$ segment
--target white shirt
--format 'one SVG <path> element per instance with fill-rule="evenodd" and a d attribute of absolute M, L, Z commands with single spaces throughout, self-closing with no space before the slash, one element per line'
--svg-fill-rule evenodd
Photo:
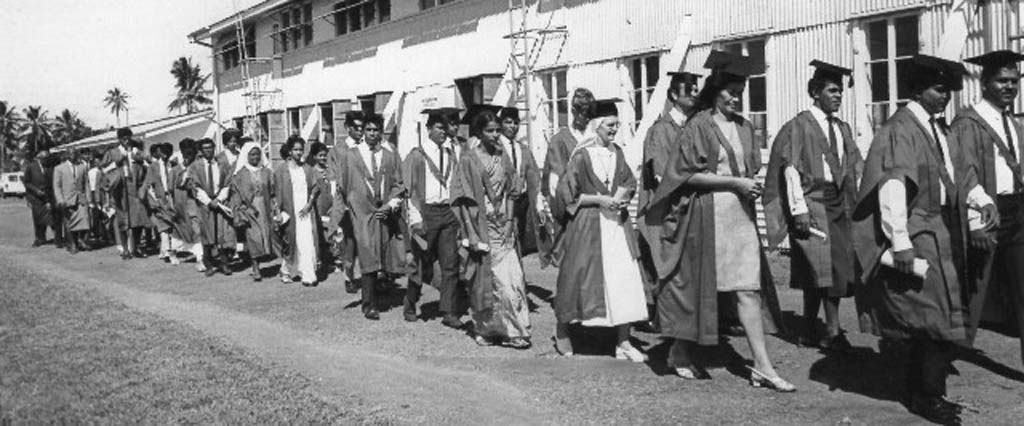
<path fill-rule="evenodd" d="M 352 138 L 351 136 L 347 136 L 345 142 L 346 146 L 350 148 L 357 147 L 355 146 L 360 145 L 360 141 L 357 140 Z"/>
<path fill-rule="evenodd" d="M 676 125 L 681 127 L 685 124 L 687 117 L 679 108 L 673 107 L 668 112 L 669 117 Z"/>
<path fill-rule="evenodd" d="M 807 214 L 809 211 L 805 201 L 799 173 L 793 166 L 787 166 L 784 172 L 787 188 L 787 195 L 789 203 L 791 215 Z M 813 116 L 827 138 L 830 125 L 836 136 L 836 152 L 841 163 L 845 155 L 843 143 L 842 134 L 835 122 L 828 120 L 830 116 L 823 111 L 818 107 L 813 105 L 808 110 Z M 823 152 L 821 159 L 823 167 L 823 177 L 826 182 L 833 182 L 832 171 Z"/>
<path fill-rule="evenodd" d="M 450 193 L 447 185 L 442 185 L 427 165 L 424 172 L 424 178 L 425 204 L 444 204 L 450 202 Z M 444 171 L 441 167 L 440 160 L 440 149 L 436 143 L 431 141 L 421 146 L 424 153 L 438 168 L 443 177 Z M 444 169 L 451 167 L 452 172 L 449 174 L 448 183 L 450 183 L 454 172 L 454 164 L 450 163 L 455 160 L 455 146 L 451 140 L 448 140 L 442 144 L 445 151 L 444 157 L 445 161 Z M 422 223 L 422 215 L 413 203 L 408 203 L 410 225 L 414 225 Z"/>
<path fill-rule="evenodd" d="M 523 147 L 517 145 L 513 154 L 512 146 L 515 142 L 512 141 L 504 135 L 500 135 L 499 139 L 502 145 L 502 149 L 511 156 L 515 158 L 511 158 L 516 168 L 516 174 L 518 175 L 523 166 Z"/>
<path fill-rule="evenodd" d="M 200 187 L 195 196 L 202 204 L 209 204 L 215 196 L 216 200 L 222 202 L 226 200 L 229 194 L 229 187 L 220 188 L 220 174 L 218 165 L 216 159 L 209 160 L 202 158 L 196 161 L 201 161 L 202 172 L 207 179 L 210 176 L 205 176 L 209 171 L 208 167 L 212 166 L 212 182 L 210 182 L 211 186 L 216 193 L 214 194 L 210 194 L 206 193 L 205 188 Z"/>
<path fill-rule="evenodd" d="M 996 188 L 996 193 L 1001 195 L 1014 193 L 1014 183 L 1015 177 L 1011 169 L 1006 163 L 1002 151 L 998 149 L 994 149 L 995 154 L 994 169 Z M 1004 130 L 1002 118 L 1004 114 L 988 101 L 984 100 L 974 105 L 975 110 L 1000 138 L 1004 145 L 1009 146 L 1009 142 Z M 1010 125 L 1014 143 L 1015 144 L 1020 140 L 1020 136 L 1016 131 L 1015 123 L 1011 120 Z M 1015 161 L 1020 161 L 1020 153 L 1016 152 L 1018 157 Z M 1015 150 L 1020 145 L 1015 145 Z"/>
<path fill-rule="evenodd" d="M 893 251 L 897 252 L 913 248 L 907 228 L 907 213 L 906 190 L 904 183 L 899 180 L 892 179 L 883 183 L 879 190 L 879 202 L 882 231 L 891 242 Z M 971 230 L 981 229 L 979 210 L 984 206 L 992 204 L 991 200 L 979 184 L 969 191 L 967 197 L 969 226 Z M 929 120 L 931 117 L 918 102 L 910 102 L 906 107 L 926 129 L 931 129 L 931 124 Z M 949 153 L 948 145 L 941 129 L 937 129 L 940 144 L 945 152 L 944 161 L 951 180 L 953 179 L 953 169 Z M 940 193 L 942 205 L 947 205 L 945 183 L 940 183 Z"/>
<path fill-rule="evenodd" d="M 90 191 L 96 191 L 98 188 L 99 175 L 101 171 L 96 167 L 92 167 L 87 173 L 88 186 Z"/>

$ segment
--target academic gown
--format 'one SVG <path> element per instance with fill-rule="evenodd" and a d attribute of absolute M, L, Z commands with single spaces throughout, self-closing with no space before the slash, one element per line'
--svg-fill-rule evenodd
<path fill-rule="evenodd" d="M 171 188 L 173 188 L 171 196 L 174 213 L 174 223 L 171 236 L 187 244 L 193 244 L 197 242 L 200 228 L 199 223 L 197 206 L 191 194 L 190 189 L 186 181 L 187 169 L 179 164 L 169 169 L 169 181 Z"/>
<path fill-rule="evenodd" d="M 662 116 L 652 124 L 644 141 L 640 185 L 638 192 L 638 208 L 637 227 L 641 252 L 645 287 L 648 303 L 653 303 L 658 286 L 657 272 L 652 259 L 661 258 L 661 237 L 660 232 L 663 227 L 659 224 L 648 224 L 645 213 L 651 200 L 657 189 L 659 182 L 659 177 L 664 178 L 670 154 L 678 142 L 684 126 L 677 125 L 673 119 L 666 114 Z"/>
<path fill-rule="evenodd" d="M 326 214 L 330 218 L 326 228 L 327 238 L 333 238 L 333 234 L 340 225 L 346 238 L 334 247 L 335 252 L 345 269 L 351 269 L 356 257 L 356 246 L 354 238 L 355 232 L 351 218 L 347 213 L 347 208 L 343 202 L 332 202 L 331 207 Z M 346 140 L 335 144 L 328 152 L 327 169 L 325 175 L 329 191 L 332 182 L 337 186 L 345 173 L 345 166 L 347 162 L 347 155 L 350 150 Z M 330 199 L 342 199 L 345 195 L 335 186 L 335 190 Z"/>
<path fill-rule="evenodd" d="M 972 340 L 979 324 L 983 322 L 1005 332 L 1020 334 L 1015 316 L 1024 306 L 1014 306 L 1014 300 L 1009 293 L 1011 286 L 1019 286 L 1023 283 L 1009 283 L 1003 275 L 1003 270 L 996 263 L 997 254 L 968 248 L 968 258 L 965 279 L 966 283 L 964 297 L 968 307 L 969 320 L 968 335 Z M 995 170 L 995 162 L 1011 156 L 1000 157 L 995 154 L 1003 149 L 999 145 L 1005 146 L 998 134 L 972 106 L 962 111 L 951 124 L 949 143 L 955 143 L 964 154 L 965 162 L 975 175 L 987 194 L 998 203 Z M 1014 206 L 1002 206 L 1000 210 L 1000 226 L 992 232 L 998 243 L 996 249 L 1024 245 L 1024 211 Z M 1016 119 L 1010 119 L 1016 151 L 1021 154 L 1024 128 Z M 1024 174 L 1024 167 L 1014 160 L 1009 166 L 1016 179 L 1020 180 Z M 1024 356 L 1024 341 L 1022 341 L 1022 356 Z"/>
<path fill-rule="evenodd" d="M 541 178 L 541 191 L 549 200 L 549 204 L 553 202 L 555 194 L 550 193 L 552 173 L 560 179 L 564 174 L 571 155 L 578 142 L 570 128 L 566 127 L 559 130 L 549 141 Z M 542 253 L 542 262 L 546 264 L 559 265 L 562 252 L 561 241 L 564 223 L 557 221 L 551 225 L 554 229 L 552 243 L 549 253 Z"/>
<path fill-rule="evenodd" d="M 385 272 L 395 274 L 405 273 L 405 255 L 406 251 L 405 238 L 400 219 L 402 214 L 401 210 L 395 211 L 382 221 L 373 217 L 375 211 L 392 200 L 404 198 L 406 192 L 403 183 L 400 157 L 393 151 L 380 147 L 378 154 L 378 169 L 376 174 L 368 168 L 359 149 L 351 149 L 345 157 L 339 182 L 339 192 L 344 197 L 339 201 L 344 203 L 353 225 L 355 248 L 355 255 L 358 260 L 360 273 Z"/>
<path fill-rule="evenodd" d="M 139 162 L 131 161 L 126 176 L 123 167 L 116 168 L 106 175 L 108 191 L 113 200 L 118 226 L 123 229 L 132 228 L 142 228 L 151 226 L 148 211 L 140 197 L 142 184 L 146 181 L 147 167 Z"/>
<path fill-rule="evenodd" d="M 601 228 L 608 222 L 600 208 L 595 206 L 581 206 L 579 201 L 582 194 L 597 194 L 613 196 L 623 188 L 631 198 L 636 189 L 636 181 L 619 147 L 614 144 L 615 170 L 608 185 L 596 175 L 588 149 L 582 149 L 573 154 L 560 181 L 551 205 L 553 216 L 564 225 L 562 243 L 564 251 L 559 266 L 555 299 L 555 314 L 559 323 L 579 321 L 586 325 L 593 319 L 610 319 L 613 323 L 599 324 L 607 326 L 639 321 L 647 319 L 646 304 L 639 270 L 635 263 L 639 255 L 634 228 L 625 213 L 615 221 L 622 230 L 625 247 L 603 247 L 605 234 L 612 234 L 614 230 Z M 624 321 L 621 313 L 610 312 L 608 304 L 617 294 L 608 290 L 610 286 L 628 286 L 617 290 L 636 297 L 625 297 L 631 304 L 623 310 L 627 317 Z M 619 282 L 618 276 L 610 277 L 605 267 L 613 263 L 621 264 L 624 271 L 628 262 L 634 262 L 631 269 L 637 274 L 630 282 Z M 627 258 L 605 258 L 624 251 Z"/>
<path fill-rule="evenodd" d="M 181 222 L 175 219 L 176 212 L 173 207 L 172 193 L 164 184 L 160 175 L 160 163 L 155 161 L 148 166 L 146 178 L 140 190 L 139 195 L 150 213 L 150 219 L 152 226 L 156 227 L 159 232 L 171 232 L 174 226 Z M 173 184 L 170 165 L 165 170 L 168 186 Z"/>
<path fill-rule="evenodd" d="M 189 167 L 187 172 L 191 187 L 191 192 L 197 204 L 200 227 L 199 238 L 203 245 L 215 245 L 225 248 L 234 248 L 236 241 L 235 232 L 229 216 L 218 208 L 212 209 L 208 206 L 201 203 L 196 195 L 198 191 L 204 191 L 212 199 L 216 199 L 222 190 L 229 190 L 231 174 L 232 170 L 226 168 L 219 163 L 217 172 L 220 177 L 215 188 L 212 182 L 208 182 L 207 171 L 204 159 L 196 159 Z M 229 205 L 228 200 L 224 199 L 220 204 Z"/>
<path fill-rule="evenodd" d="M 973 188 L 977 179 L 968 174 L 953 176 L 956 184 L 951 183 L 930 130 L 921 124 L 911 111 L 902 106 L 875 134 L 867 157 L 854 213 L 856 254 L 864 268 L 867 313 L 861 317 L 862 327 L 868 326 L 878 335 L 891 338 L 921 338 L 946 341 L 963 341 L 966 337 L 966 320 L 962 298 L 959 266 L 963 253 L 965 209 L 967 193 L 961 188 Z M 924 279 L 901 273 L 892 268 L 880 265 L 880 255 L 891 248 L 891 243 L 882 231 L 878 198 L 879 187 L 890 179 L 902 179 L 907 189 L 907 228 L 915 255 L 928 261 L 929 269 Z M 952 201 L 947 209 L 952 212 L 944 217 L 940 196 L 940 185 L 947 181 L 946 192 Z M 963 164 L 963 158 L 955 144 L 948 144 L 953 164 Z"/>
<path fill-rule="evenodd" d="M 524 183 L 524 192 L 514 200 L 513 214 L 516 218 L 518 245 L 520 255 L 524 257 L 534 253 L 548 253 L 551 248 L 551 236 L 548 230 L 549 224 L 542 223 L 540 216 L 537 211 L 537 198 L 541 190 L 541 172 L 529 147 L 522 142 L 514 141 L 516 145 L 516 151 L 517 160 L 513 165 L 516 169 L 519 180 Z M 511 160 L 512 152 L 506 152 Z M 542 263 L 546 263 L 545 258 L 541 256 Z"/>
<path fill-rule="evenodd" d="M 529 337 L 530 322 L 523 270 L 516 247 L 516 218 L 514 214 L 515 202 L 523 191 L 523 182 L 518 178 L 510 157 L 498 147 L 495 152 L 489 153 L 482 147 L 471 148 L 460 162 L 452 189 L 452 198 L 457 206 L 463 210 L 470 219 L 469 223 L 464 223 L 464 235 L 469 235 L 471 247 L 480 242 L 488 244 L 489 252 L 469 252 L 464 260 L 464 267 L 470 283 L 470 301 L 473 312 L 474 330 L 480 336 L 508 339 L 518 337 Z M 486 207 L 489 203 L 493 210 L 489 214 Z"/>
<path fill-rule="evenodd" d="M 69 232 L 84 231 L 89 229 L 89 213 L 86 203 L 87 167 L 85 164 L 74 164 L 66 161 L 55 167 L 53 187 L 55 202 L 62 210 L 64 214 L 64 225 Z"/>
<path fill-rule="evenodd" d="M 677 145 L 671 152 L 666 173 L 650 201 L 645 218 L 647 224 L 661 224 L 662 255 L 654 261 L 661 282 L 657 294 L 657 313 L 663 335 L 704 345 L 718 345 L 718 317 L 719 313 L 715 254 L 716 250 L 714 193 L 691 187 L 686 183 L 697 173 L 717 173 L 720 153 L 724 144 L 729 144 L 708 110 L 695 114 L 684 128 Z M 774 333 L 782 322 L 777 296 L 766 258 L 761 250 L 760 262 L 761 276 L 760 288 L 765 333 Z M 743 120 L 738 126 L 738 131 L 746 157 L 734 159 L 745 162 L 746 177 L 753 178 L 761 166 L 760 151 L 753 141 L 753 128 L 749 121 Z"/>
<path fill-rule="evenodd" d="M 283 227 L 277 226 L 278 231 L 281 235 L 280 241 L 281 245 L 281 257 L 293 267 L 298 263 L 296 246 L 297 242 L 297 236 L 296 231 L 297 227 L 295 199 L 292 188 L 291 175 L 288 162 L 282 162 L 273 169 L 273 184 L 275 200 L 275 215 L 281 212 L 287 213 L 290 217 Z M 314 196 L 317 188 L 316 173 L 310 166 L 303 165 L 306 182 L 307 196 Z M 319 215 L 314 202 L 310 214 L 313 221 L 311 239 L 315 243 L 320 223 Z M 319 259 L 319 246 L 313 243 L 316 259 Z M 300 273 L 296 268 L 290 268 L 291 273 L 295 274 Z M 304 206 L 298 206 L 299 210 Z"/>
<path fill-rule="evenodd" d="M 257 259 L 275 254 L 274 228 L 272 203 L 275 192 L 273 174 L 268 167 L 260 167 L 254 172 L 245 166 L 231 177 L 232 207 L 234 214 L 233 222 L 236 228 L 243 230 L 245 247 L 251 257 Z"/>
<path fill-rule="evenodd" d="M 763 201 L 764 205 L 769 246 L 774 249 L 788 236 L 791 243 L 791 286 L 798 289 L 826 288 L 831 297 L 850 297 L 858 278 L 858 268 L 852 242 L 852 208 L 856 199 L 857 183 L 863 169 L 863 161 L 849 125 L 843 121 L 838 121 L 839 139 L 843 153 L 842 161 L 830 146 L 828 136 L 810 111 L 803 111 L 783 126 L 774 141 L 767 171 Z M 827 241 L 815 236 L 802 239 L 795 238 L 789 234 L 792 219 L 788 203 L 787 186 L 784 170 L 791 165 L 800 175 L 804 198 L 813 227 L 827 234 Z M 823 157 L 831 170 L 832 182 L 825 182 Z M 835 197 L 827 197 L 826 188 L 834 185 L 838 190 Z"/>

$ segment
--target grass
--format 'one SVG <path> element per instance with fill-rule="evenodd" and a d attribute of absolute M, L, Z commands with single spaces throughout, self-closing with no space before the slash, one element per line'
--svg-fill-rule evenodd
<path fill-rule="evenodd" d="M 187 327 L 149 314 L 141 313 L 70 283 L 47 280 L 5 262 L 0 283 L 0 424 L 45 423 L 123 424 L 183 423 L 280 424 L 365 423 L 352 411 L 327 403 L 312 392 L 307 378 L 281 371 L 241 351 Z"/>

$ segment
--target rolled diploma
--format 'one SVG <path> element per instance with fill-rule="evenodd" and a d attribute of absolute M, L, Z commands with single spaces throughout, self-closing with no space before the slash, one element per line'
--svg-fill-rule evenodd
<path fill-rule="evenodd" d="M 828 237 L 826 233 L 816 228 L 811 227 L 808 232 L 812 235 L 818 237 L 824 241 L 828 241 Z"/>
<path fill-rule="evenodd" d="M 912 269 L 913 275 L 917 276 L 924 279 L 929 268 L 927 260 L 920 258 L 915 258 Z M 880 261 L 883 266 L 894 267 L 894 258 L 891 250 L 887 250 L 880 256 Z"/>

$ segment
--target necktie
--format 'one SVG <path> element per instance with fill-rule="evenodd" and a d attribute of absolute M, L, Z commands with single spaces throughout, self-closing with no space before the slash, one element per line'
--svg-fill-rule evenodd
<path fill-rule="evenodd" d="M 213 166 L 212 161 L 206 160 L 207 166 L 207 179 L 208 189 L 212 195 L 214 186 L 213 177 Z"/>
<path fill-rule="evenodd" d="M 934 116 L 929 120 L 931 128 L 939 154 L 940 158 L 943 162 L 943 167 L 945 167 L 946 156 L 939 137 L 939 132 L 937 122 L 938 121 Z"/>
<path fill-rule="evenodd" d="M 1009 151 L 1011 155 L 1015 161 L 1017 160 L 1016 143 L 1013 136 L 1013 133 L 1009 124 L 1008 113 L 1004 111 L 1002 115 L 1002 122 L 1005 135 Z"/>
<path fill-rule="evenodd" d="M 377 157 L 380 149 L 374 150 L 372 148 L 370 152 L 372 180 L 375 182 L 377 181 L 379 174 L 378 161 Z M 374 198 L 380 198 L 379 188 L 374 184 L 373 193 Z"/>
<path fill-rule="evenodd" d="M 447 171 L 444 166 L 444 149 L 443 147 L 439 147 L 439 167 L 443 174 L 444 172 L 445 174 L 445 178 L 447 178 L 446 171 L 447 173 Z"/>
<path fill-rule="evenodd" d="M 517 158 L 516 145 L 515 141 L 510 141 L 511 154 L 513 166 L 514 166 L 514 171 L 515 169 L 518 173 L 518 162 Z"/>
<path fill-rule="evenodd" d="M 71 168 L 73 180 L 77 180 L 77 167 L 73 164 L 71 164 Z"/>
<path fill-rule="evenodd" d="M 827 117 L 828 129 L 828 133 L 829 143 L 831 148 L 834 152 L 838 152 L 837 145 L 837 138 L 834 125 L 836 120 L 836 118 L 830 115 Z"/>

